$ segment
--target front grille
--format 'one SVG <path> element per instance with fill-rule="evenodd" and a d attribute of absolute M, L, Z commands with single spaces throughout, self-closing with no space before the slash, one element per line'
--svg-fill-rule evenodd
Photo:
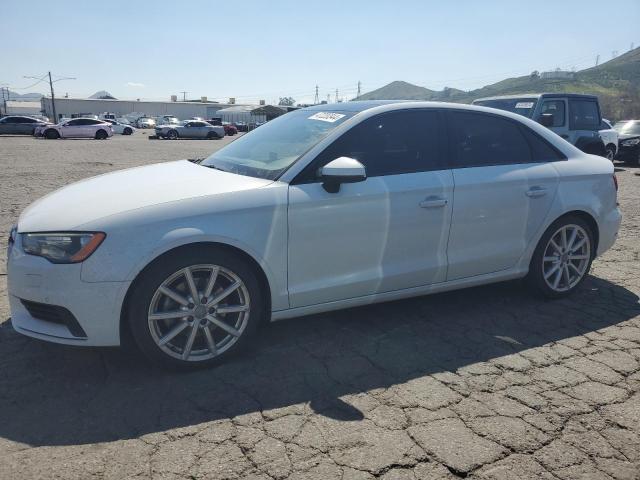
<path fill-rule="evenodd" d="M 86 333 L 82 328 L 76 319 L 70 311 L 64 307 L 36 302 L 21 299 L 21 302 L 31 316 L 37 319 L 66 326 L 72 335 L 76 337 L 82 337 L 86 338 Z"/>

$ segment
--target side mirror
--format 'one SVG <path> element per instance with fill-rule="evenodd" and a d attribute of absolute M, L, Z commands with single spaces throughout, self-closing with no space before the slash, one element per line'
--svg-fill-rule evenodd
<path fill-rule="evenodd" d="M 347 157 L 340 157 L 323 166 L 320 171 L 320 177 L 323 183 L 323 188 L 329 193 L 336 193 L 340 190 L 340 185 L 344 183 L 356 183 L 366 180 L 366 168 L 357 160 Z"/>
<path fill-rule="evenodd" d="M 538 118 L 538 123 L 546 127 L 550 127 L 553 126 L 554 120 L 554 115 L 550 113 L 542 113 Z"/>

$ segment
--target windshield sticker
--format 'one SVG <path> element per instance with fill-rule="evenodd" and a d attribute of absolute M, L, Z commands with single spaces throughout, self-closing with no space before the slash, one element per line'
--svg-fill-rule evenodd
<path fill-rule="evenodd" d="M 319 112 L 307 118 L 309 119 L 323 121 L 333 123 L 339 120 L 346 115 L 332 112 Z"/>
<path fill-rule="evenodd" d="M 533 107 L 534 103 L 535 102 L 517 102 L 515 106 L 516 109 L 529 109 Z"/>

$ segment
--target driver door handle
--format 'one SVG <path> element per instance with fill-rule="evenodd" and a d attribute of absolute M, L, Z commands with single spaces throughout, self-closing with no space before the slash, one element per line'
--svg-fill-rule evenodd
<path fill-rule="evenodd" d="M 442 197 L 433 195 L 435 196 L 429 196 L 419 203 L 420 208 L 433 208 L 444 207 L 448 203 L 446 199 Z"/>
<path fill-rule="evenodd" d="M 541 197 L 547 194 L 547 189 L 543 187 L 538 186 L 535 186 L 526 191 L 526 196 L 533 198 Z"/>

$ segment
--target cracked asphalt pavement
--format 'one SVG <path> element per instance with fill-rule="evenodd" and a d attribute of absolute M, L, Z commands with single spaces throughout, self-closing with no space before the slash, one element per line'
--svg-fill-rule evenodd
<path fill-rule="evenodd" d="M 188 373 L 165 373 L 147 365 L 137 354 L 116 349 L 83 349 L 49 344 L 24 337 L 12 331 L 7 299 L 4 248 L 0 276 L 0 479 L 125 479 L 375 479 L 640 479 L 640 179 L 635 168 L 619 165 L 620 201 L 625 219 L 615 247 L 597 261 L 582 288 L 567 300 L 549 301 L 534 297 L 517 281 L 273 323 L 263 330 L 251 351 L 218 368 Z M 126 167 L 180 158 L 204 156 L 228 141 L 148 141 L 144 134 L 101 141 L 84 140 L 48 141 L 17 137 L 0 137 L 1 204 L 0 239 L 3 244 L 20 211 L 35 199 L 70 181 Z"/>

